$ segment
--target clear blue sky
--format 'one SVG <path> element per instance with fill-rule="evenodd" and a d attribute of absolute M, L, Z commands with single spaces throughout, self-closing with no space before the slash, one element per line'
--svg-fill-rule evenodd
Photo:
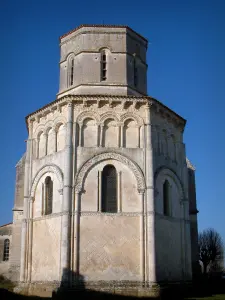
<path fill-rule="evenodd" d="M 225 161 L 224 157 L 225 139 L 225 16 L 225 0 L 186 1 L 148 0 L 144 1 L 120 0 L 109 1 L 89 0 L 84 1 L 32 0 L 9 0 L 1 2 L 0 19 L 1 48 L 0 46 L 1 68 L 0 76 L 1 106 L 2 113 L 0 120 L 1 136 L 0 159 L 1 163 L 0 182 L 0 225 L 12 221 L 12 210 L 14 197 L 15 165 L 25 151 L 25 140 L 27 136 L 24 116 L 54 100 L 58 91 L 59 71 L 59 36 L 82 24 L 117 24 L 128 25 L 149 40 L 148 57 L 148 94 L 156 98 L 182 116 L 187 120 L 184 138 L 187 146 L 187 156 L 196 167 L 197 196 L 199 212 L 199 230 L 212 226 L 220 233 L 225 241 Z"/>

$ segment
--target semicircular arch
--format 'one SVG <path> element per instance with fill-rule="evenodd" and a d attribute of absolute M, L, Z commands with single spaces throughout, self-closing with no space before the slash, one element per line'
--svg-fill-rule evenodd
<path fill-rule="evenodd" d="M 158 168 L 155 173 L 154 180 L 154 186 L 156 186 L 158 178 L 161 176 L 165 177 L 164 178 L 168 177 L 172 179 L 177 187 L 180 194 L 180 198 L 183 199 L 185 198 L 185 194 L 183 185 L 180 179 L 175 172 L 171 169 L 165 166 L 161 166 L 163 167 Z"/>
<path fill-rule="evenodd" d="M 108 119 L 112 119 L 116 121 L 117 122 L 119 122 L 119 120 L 117 116 L 114 112 L 107 112 L 103 114 L 102 114 L 100 118 L 100 122 L 103 123 Z"/>
<path fill-rule="evenodd" d="M 98 163 L 99 163 L 105 160 L 112 159 L 116 160 L 124 164 L 130 169 L 131 169 L 136 179 L 137 183 L 137 188 L 140 193 L 143 193 L 145 189 L 145 181 L 144 176 L 139 166 L 129 158 L 125 156 L 115 152 L 104 152 L 94 156 L 86 161 L 80 168 L 77 173 L 75 179 L 75 191 L 77 192 L 81 192 L 83 191 L 83 187 L 86 176 L 91 168 Z"/>
<path fill-rule="evenodd" d="M 61 124 L 65 125 L 66 123 L 66 118 L 62 116 L 60 116 L 54 119 L 54 126 L 56 129 L 58 125 Z"/>
<path fill-rule="evenodd" d="M 31 197 L 34 197 L 35 192 L 37 185 L 39 181 L 42 177 L 45 174 L 49 172 L 55 174 L 60 184 L 60 189 L 64 188 L 63 187 L 63 173 L 59 167 L 57 165 L 53 164 L 43 166 L 39 171 L 38 170 L 34 177 L 31 188 L 31 194 L 30 192 Z"/>
<path fill-rule="evenodd" d="M 34 132 L 33 137 L 34 138 L 38 138 L 38 137 L 42 131 L 44 133 L 45 132 L 45 128 L 43 124 L 42 124 L 38 126 L 37 127 Z"/>
<path fill-rule="evenodd" d="M 95 123 L 99 122 L 100 118 L 98 114 L 95 112 L 87 111 L 85 111 L 81 113 L 77 116 L 76 121 L 78 123 L 83 123 L 84 120 L 88 118 L 94 119 L 97 122 Z"/>
<path fill-rule="evenodd" d="M 137 125 L 142 126 L 144 123 L 142 118 L 135 114 L 128 112 L 126 113 L 122 115 L 121 114 L 120 120 L 124 125 L 125 123 L 128 119 L 132 119 L 132 120 L 136 121 Z"/>

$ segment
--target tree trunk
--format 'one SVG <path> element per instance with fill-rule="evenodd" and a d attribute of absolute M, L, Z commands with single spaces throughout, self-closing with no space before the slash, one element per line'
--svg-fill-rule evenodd
<path fill-rule="evenodd" d="M 203 273 L 206 277 L 207 271 L 207 264 L 203 264 Z"/>

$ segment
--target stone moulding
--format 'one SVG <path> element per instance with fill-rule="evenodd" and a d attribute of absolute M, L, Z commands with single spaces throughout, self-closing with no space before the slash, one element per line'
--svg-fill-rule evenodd
<path fill-rule="evenodd" d="M 74 103 L 78 103 L 78 101 L 84 102 L 85 101 L 97 101 L 95 102 L 104 101 L 122 101 L 120 102 L 129 101 L 133 101 L 145 104 L 149 104 L 150 106 L 154 107 L 157 114 L 162 112 L 165 117 L 170 119 L 175 124 L 183 130 L 186 124 L 186 120 L 176 113 L 164 105 L 159 101 L 149 96 L 140 96 L 108 95 L 93 95 L 95 94 L 87 95 L 72 95 L 68 95 L 62 96 L 34 112 L 28 115 L 26 118 L 27 130 L 28 128 L 28 123 L 34 121 L 36 117 L 38 120 L 43 114 L 48 113 L 50 108 L 52 109 L 66 105 L 68 101 L 72 101 Z"/>
<path fill-rule="evenodd" d="M 49 172 L 54 173 L 59 181 L 60 185 L 60 189 L 63 189 L 63 173 L 59 167 L 57 165 L 53 164 L 49 164 L 44 166 L 35 174 L 34 179 L 31 186 L 31 191 L 30 196 L 33 197 L 34 197 L 35 191 L 38 183 L 41 178 L 45 173 Z"/>
<path fill-rule="evenodd" d="M 164 174 L 164 176 L 168 176 L 172 178 L 177 186 L 180 194 L 180 199 L 184 199 L 185 198 L 184 196 L 185 194 L 183 185 L 180 179 L 176 173 L 176 172 L 169 168 L 170 167 L 164 166 L 160 166 L 156 171 L 154 177 L 155 185 L 156 187 L 157 178 L 158 180 L 159 175 Z"/>
<path fill-rule="evenodd" d="M 82 291 L 80 290 L 92 291 L 96 293 L 95 295 L 101 296 L 101 292 L 106 293 L 126 296 L 145 297 L 158 297 L 160 294 L 160 285 L 153 283 L 146 282 L 128 281 L 97 281 L 93 282 L 80 280 L 79 279 L 72 282 L 63 285 L 61 281 L 37 282 L 32 282 L 28 283 L 22 282 L 18 282 L 14 290 L 15 293 L 32 296 L 31 295 L 39 296 L 54 297 L 58 295 L 61 295 L 68 290 L 71 292 Z M 79 295 L 74 294 L 74 298 L 75 297 Z"/>
<path fill-rule="evenodd" d="M 95 212 L 81 211 L 80 214 L 82 216 L 105 216 L 118 217 L 123 216 L 130 217 L 143 216 L 143 213 L 141 212 L 123 212 L 111 213 Z M 76 214 L 76 212 L 73 213 Z"/>
<path fill-rule="evenodd" d="M 145 190 L 145 181 L 144 176 L 139 166 L 129 158 L 125 156 L 115 152 L 105 152 L 96 155 L 89 159 L 81 166 L 76 175 L 75 180 L 75 192 L 79 193 L 83 191 L 83 186 L 85 178 L 87 174 L 91 167 L 92 167 L 98 163 L 105 160 L 112 159 L 116 160 L 124 164 L 130 169 L 131 169 L 136 178 L 138 191 L 142 191 Z"/>
<path fill-rule="evenodd" d="M 117 116 L 117 114 L 115 112 L 111 111 L 104 113 L 100 115 L 100 114 L 92 110 L 84 110 L 86 111 L 82 111 L 76 118 L 76 123 L 78 123 L 81 127 L 83 124 L 84 120 L 90 118 L 94 120 L 95 120 L 96 124 L 99 125 L 104 126 L 104 122 L 108 119 L 112 119 L 120 126 L 124 126 L 126 121 L 130 119 L 134 120 L 136 123 L 137 127 L 143 126 L 144 124 L 144 122 L 142 118 L 133 112 L 129 112 L 125 113 L 120 116 Z"/>

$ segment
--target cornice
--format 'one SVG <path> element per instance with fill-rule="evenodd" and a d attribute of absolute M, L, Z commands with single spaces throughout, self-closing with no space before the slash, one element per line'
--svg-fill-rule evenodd
<path fill-rule="evenodd" d="M 106 101 L 111 103 L 120 101 L 123 102 L 137 102 L 147 104 L 150 108 L 163 117 L 169 119 L 167 120 L 175 123 L 178 128 L 179 126 L 183 132 L 186 122 L 186 120 L 166 106 L 156 99 L 150 96 L 115 95 L 107 95 L 109 94 L 101 95 L 96 94 L 78 95 L 73 95 L 69 94 L 71 95 L 66 95 L 59 98 L 54 101 L 49 103 L 43 107 L 32 113 L 27 115 L 26 119 L 27 129 L 28 127 L 28 122 L 33 121 L 37 118 L 47 115 L 51 111 L 60 110 L 62 106 L 66 105 L 71 102 L 76 103 L 80 101 L 85 106 L 89 101 L 92 102 Z"/>
<path fill-rule="evenodd" d="M 13 222 L 9 222 L 11 223 L 4 224 L 0 226 L 0 228 L 5 227 L 3 226 L 8 226 L 13 224 Z"/>
<path fill-rule="evenodd" d="M 112 28 L 117 29 L 115 28 L 121 29 L 125 29 L 130 31 L 146 42 L 148 43 L 148 40 L 138 33 L 132 29 L 128 26 L 124 25 L 93 25 L 83 24 L 64 34 L 59 38 L 60 42 L 61 42 L 62 39 L 79 30 L 83 28 Z"/>

